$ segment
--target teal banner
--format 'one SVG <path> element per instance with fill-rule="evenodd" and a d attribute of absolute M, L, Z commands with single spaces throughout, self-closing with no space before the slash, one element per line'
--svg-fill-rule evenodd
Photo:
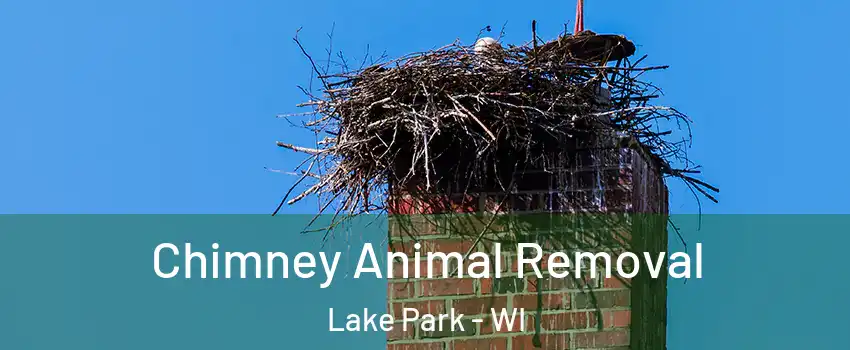
<path fill-rule="evenodd" d="M 275 217 L 260 215 L 55 215 L 26 215 L 22 216 L 0 216 L 0 268 L 3 272 L 0 284 L 0 349 L 288 349 L 296 345 L 316 349 L 348 348 L 350 344 L 360 344 L 359 348 L 382 348 L 385 340 L 385 333 L 328 333 L 328 308 L 355 313 L 365 307 L 383 310 L 386 306 L 386 281 L 367 276 L 353 280 L 351 273 L 363 243 L 382 244 L 386 239 L 386 219 L 380 216 L 362 217 L 334 230 L 324 239 L 324 232 L 301 232 L 306 229 L 327 226 L 331 217 L 320 217 L 318 222 L 310 224 L 313 216 L 290 215 Z M 207 265 L 211 265 L 212 243 L 218 243 L 220 251 L 249 252 L 282 252 L 292 261 L 298 253 L 341 252 L 334 282 L 327 288 L 321 288 L 323 274 L 320 260 L 313 278 L 300 278 L 293 273 L 290 260 L 289 278 L 230 278 L 224 279 L 222 263 L 220 279 L 200 278 L 201 267 L 196 258 L 193 262 L 192 278 L 186 279 L 183 272 L 171 279 L 159 278 L 154 269 L 154 251 L 159 244 L 170 243 L 181 249 L 181 257 L 162 251 L 162 270 L 182 265 L 187 242 L 207 256 Z"/>
<path fill-rule="evenodd" d="M 354 279 L 358 258 L 366 245 L 372 245 L 382 265 L 390 223 L 385 216 L 362 216 L 345 222 L 328 231 L 321 229 L 337 221 L 330 216 L 198 215 L 9 215 L 0 217 L 0 349 L 292 349 L 385 349 L 386 335 L 382 332 L 329 332 L 329 308 L 340 314 L 357 313 L 366 308 L 381 312 L 386 309 L 387 292 L 386 281 L 368 273 Z M 695 247 L 700 244 L 701 277 L 668 280 L 668 349 L 838 349 L 849 322 L 850 307 L 846 249 L 850 244 L 850 216 L 758 215 L 689 215 L 669 218 L 676 228 L 668 225 L 669 251 L 695 253 Z M 258 270 L 252 256 L 231 256 L 229 279 L 226 252 L 258 252 L 262 261 Z"/>

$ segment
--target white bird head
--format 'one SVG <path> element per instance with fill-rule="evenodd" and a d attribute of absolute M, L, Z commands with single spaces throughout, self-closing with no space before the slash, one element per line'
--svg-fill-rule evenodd
<path fill-rule="evenodd" d="M 501 45 L 494 39 L 490 37 L 484 37 L 477 40 L 474 46 L 474 51 L 476 54 L 480 54 L 488 50 L 493 49 L 501 49 Z"/>

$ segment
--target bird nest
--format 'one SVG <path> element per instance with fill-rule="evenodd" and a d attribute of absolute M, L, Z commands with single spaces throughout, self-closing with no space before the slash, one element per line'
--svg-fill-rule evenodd
<path fill-rule="evenodd" d="M 341 62 L 339 72 L 330 72 L 318 66 L 296 38 L 296 42 L 311 63 L 322 85 L 320 92 L 303 89 L 309 100 L 298 106 L 311 108 L 310 112 L 297 115 L 299 125 L 319 135 L 316 144 L 308 147 L 278 141 L 278 146 L 305 154 L 306 158 L 293 173 L 300 177 L 281 203 L 293 204 L 309 196 L 322 198 L 321 211 L 347 215 L 387 210 L 387 197 L 394 193 L 462 193 L 468 191 L 509 191 L 517 174 L 531 167 L 535 167 L 585 141 L 603 138 L 613 139 L 615 147 L 639 148 L 663 175 L 682 179 L 695 194 L 699 193 L 714 201 L 715 188 L 693 177 L 700 170 L 686 158 L 690 139 L 689 118 L 674 108 L 653 104 L 660 95 L 660 90 L 642 78 L 645 72 L 668 68 L 664 66 L 641 66 L 642 58 L 630 61 L 635 46 L 623 37 L 583 32 L 577 35 L 564 35 L 547 43 L 536 40 L 517 46 L 492 46 L 479 50 L 456 42 L 440 48 L 385 61 L 363 68 L 350 69 Z"/>

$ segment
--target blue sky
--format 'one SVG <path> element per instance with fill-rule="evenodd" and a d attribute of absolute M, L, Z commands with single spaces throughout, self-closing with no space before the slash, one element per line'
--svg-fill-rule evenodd
<path fill-rule="evenodd" d="M 0 213 L 268 213 L 294 178 L 265 171 L 264 167 L 290 169 L 299 158 L 273 146 L 276 140 L 310 141 L 308 137 L 274 115 L 293 111 L 302 98 L 295 85 L 309 83 L 309 68 L 291 40 L 296 29 L 303 26 L 302 39 L 318 55 L 327 47 L 326 33 L 336 24 L 335 48 L 359 58 L 369 44 L 372 53 L 386 52 L 391 56 L 438 46 L 458 38 L 470 44 L 482 27 L 507 25 L 507 42 L 519 43 L 529 36 L 531 19 L 539 20 L 541 36 L 552 38 L 574 15 L 575 2 L 439 1 L 324 1 L 302 2 L 266 1 L 162 1 L 124 2 L 83 0 L 73 1 L 6 1 L 0 4 L 0 38 L 4 46 L 0 62 L 0 154 L 4 164 L 0 177 Z M 651 64 L 670 64 L 672 69 L 649 76 L 667 93 L 664 102 L 679 108 L 694 118 L 695 142 L 690 155 L 705 167 L 705 179 L 721 188 L 721 204 L 704 206 L 707 213 L 847 213 L 850 188 L 840 185 L 844 136 L 850 121 L 836 101 L 842 101 L 840 81 L 847 78 L 846 70 L 827 68 L 848 50 L 840 43 L 845 32 L 841 16 L 850 5 L 836 1 L 807 1 L 806 5 L 785 1 L 634 1 L 588 0 L 586 26 L 594 31 L 628 34 Z M 671 210 L 678 213 L 696 213 L 696 204 L 679 184 L 672 184 Z M 311 212 L 315 204 L 306 204 L 286 212 Z M 829 188 L 813 185 L 818 181 L 837 183 Z"/>

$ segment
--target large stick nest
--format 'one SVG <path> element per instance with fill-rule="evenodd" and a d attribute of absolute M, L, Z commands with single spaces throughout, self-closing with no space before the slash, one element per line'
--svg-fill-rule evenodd
<path fill-rule="evenodd" d="M 565 35 L 547 43 L 536 40 L 520 46 L 494 47 L 479 53 L 459 43 L 355 69 L 341 63 L 339 72 L 330 72 L 319 67 L 295 37 L 297 42 L 323 84 L 319 92 L 302 89 L 310 100 L 301 105 L 312 108 L 310 119 L 299 123 L 319 135 L 315 146 L 305 147 L 282 142 L 277 145 L 308 155 L 295 171 L 300 177 L 282 203 L 292 204 L 315 194 L 322 200 L 321 212 L 332 211 L 337 214 L 354 214 L 385 210 L 387 195 L 394 192 L 456 193 L 509 191 L 516 174 L 529 167 L 547 163 L 547 157 L 554 157 L 576 144 L 605 135 L 616 138 L 618 147 L 638 148 L 666 175 L 683 179 L 690 189 L 714 201 L 715 188 L 692 177 L 699 168 L 689 161 L 685 152 L 690 142 L 689 118 L 672 107 L 653 105 L 661 90 L 641 78 L 644 72 L 668 68 L 664 66 L 641 67 L 642 58 L 632 62 L 628 59 L 635 47 L 624 38 L 584 32 L 578 35 Z"/>

